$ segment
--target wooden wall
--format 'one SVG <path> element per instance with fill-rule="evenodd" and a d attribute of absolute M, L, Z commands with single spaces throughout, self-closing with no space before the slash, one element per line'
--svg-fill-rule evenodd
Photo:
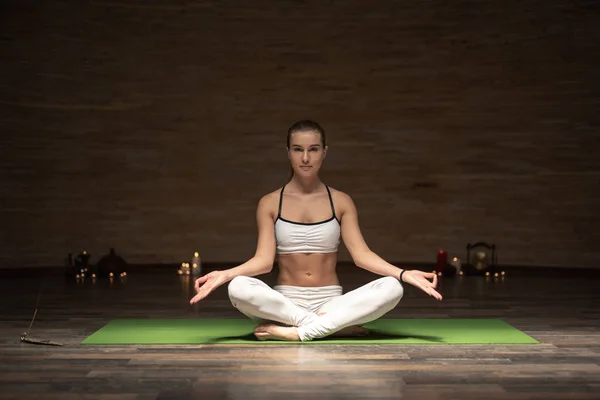
<path fill-rule="evenodd" d="M 284 132 L 296 119 L 311 118 L 321 123 L 329 134 L 330 149 L 323 173 L 324 182 L 351 195 L 358 206 L 363 233 L 372 249 L 389 261 L 433 262 L 439 247 L 462 257 L 466 243 L 483 239 L 498 245 L 499 262 L 512 265 L 597 267 L 600 257 L 600 155 L 599 6 L 594 2 L 538 1 L 267 2 L 115 1 L 10 1 L 0 5 L 0 127 L 0 267 L 61 265 L 66 254 L 86 248 L 96 260 L 112 246 L 131 263 L 178 262 L 199 250 L 205 261 L 242 261 L 253 255 L 256 241 L 255 208 L 259 197 L 283 184 L 288 174 Z M 349 260 L 343 248 L 339 258 Z"/>

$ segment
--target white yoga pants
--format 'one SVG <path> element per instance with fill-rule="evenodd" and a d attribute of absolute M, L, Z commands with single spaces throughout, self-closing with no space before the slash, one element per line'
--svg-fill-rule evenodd
<path fill-rule="evenodd" d="M 392 277 L 383 277 L 342 295 L 342 286 L 305 287 L 278 285 L 272 288 L 260 280 L 252 277 L 237 276 L 228 285 L 229 297 L 234 307 L 248 317 L 260 323 L 273 322 L 297 327 L 300 340 L 306 341 L 327 336 L 349 326 L 360 325 L 377 319 L 396 307 L 403 295 L 403 288 L 400 282 Z M 326 313 L 319 317 L 318 313 Z"/>

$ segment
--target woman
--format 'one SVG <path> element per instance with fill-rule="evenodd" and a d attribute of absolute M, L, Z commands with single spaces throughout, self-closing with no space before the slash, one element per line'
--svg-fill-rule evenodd
<path fill-rule="evenodd" d="M 332 335 L 361 335 L 367 332 L 361 325 L 379 318 L 394 308 L 403 296 L 402 281 L 415 286 L 440 301 L 443 297 L 436 291 L 437 277 L 434 273 L 426 273 L 416 270 L 402 270 L 386 262 L 369 249 L 362 236 L 359 226 L 356 207 L 349 195 L 324 185 L 319 178 L 319 172 L 328 149 L 324 130 L 316 122 L 305 120 L 294 123 L 287 132 L 287 149 L 292 171 L 291 180 L 281 188 L 262 197 L 257 206 L 258 243 L 254 257 L 237 267 L 221 271 L 214 271 L 196 280 L 195 286 L 197 293 L 191 300 L 191 304 L 198 302 L 218 287 L 228 282 L 229 297 L 234 307 L 250 318 L 260 322 L 254 333 L 259 340 L 272 340 L 307 341 Z M 383 277 L 343 295 L 336 272 L 337 251 L 341 237 L 356 265 Z M 276 253 L 278 257 L 279 274 L 277 284 L 272 288 L 254 277 L 272 271 Z"/>

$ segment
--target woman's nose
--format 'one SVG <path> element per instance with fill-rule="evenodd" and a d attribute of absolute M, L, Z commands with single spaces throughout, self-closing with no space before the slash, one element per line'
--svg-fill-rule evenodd
<path fill-rule="evenodd" d="M 309 158 L 308 156 L 308 152 L 304 152 L 303 154 L 302 161 L 304 162 L 308 162 Z"/>

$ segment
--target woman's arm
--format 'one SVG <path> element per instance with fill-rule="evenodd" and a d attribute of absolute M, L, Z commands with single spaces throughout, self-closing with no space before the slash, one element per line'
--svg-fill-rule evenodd
<path fill-rule="evenodd" d="M 224 271 L 227 276 L 227 282 L 238 276 L 254 276 L 270 272 L 273 266 L 275 257 L 275 248 L 276 246 L 274 232 L 274 221 L 272 213 L 273 207 L 273 199 L 272 195 L 265 195 L 259 202 L 257 209 L 256 216 L 258 231 L 258 240 L 255 255 L 250 259 L 244 263 L 234 268 Z"/>
<path fill-rule="evenodd" d="M 341 230 L 343 241 L 351 256 L 355 264 L 359 267 L 379 275 L 399 278 L 402 269 L 394 266 L 384 260 L 371 250 L 366 243 L 360 230 L 357 210 L 352 199 L 344 193 L 338 192 L 340 196 L 341 209 L 343 213 L 341 217 Z"/>
<path fill-rule="evenodd" d="M 338 192 L 342 210 L 341 223 L 342 236 L 344 243 L 356 265 L 364 269 L 379 275 L 386 276 L 390 276 L 400 280 L 400 275 L 403 270 L 390 264 L 369 249 L 361 233 L 358 221 L 358 214 L 354 203 L 350 197 L 342 192 Z M 417 270 L 407 270 L 402 276 L 401 281 L 408 283 L 422 290 L 429 295 L 441 301 L 442 297 L 435 289 L 437 285 L 437 275 L 434 273 L 427 273 Z M 432 279 L 431 283 L 428 279 Z"/>
<path fill-rule="evenodd" d="M 273 196 L 267 194 L 259 202 L 257 209 L 256 215 L 258 230 L 258 239 L 257 248 L 255 254 L 251 259 L 236 267 L 221 271 L 213 271 L 199 278 L 195 282 L 195 288 L 197 293 L 190 301 L 191 304 L 197 303 L 210 294 L 213 290 L 239 276 L 254 276 L 270 272 L 273 266 L 275 255 L 276 244 L 275 244 L 273 211 Z"/>

